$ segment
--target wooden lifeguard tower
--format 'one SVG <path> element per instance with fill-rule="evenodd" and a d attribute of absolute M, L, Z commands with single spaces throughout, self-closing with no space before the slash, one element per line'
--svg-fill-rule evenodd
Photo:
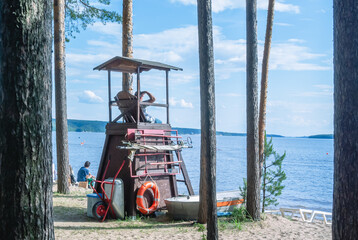
<path fill-rule="evenodd" d="M 170 149 L 175 145 L 183 145 L 181 139 L 178 135 L 177 131 L 172 130 L 169 119 L 169 93 L 168 89 L 169 81 L 169 72 L 172 70 L 183 70 L 177 67 L 151 61 L 122 57 L 117 56 L 94 68 L 94 70 L 104 70 L 108 71 L 108 93 L 109 121 L 106 127 L 106 137 L 99 167 L 97 174 L 97 179 L 102 179 L 113 178 L 124 160 L 125 164 L 118 176 L 123 181 L 124 187 L 124 202 L 126 215 L 131 217 L 136 216 L 136 199 L 137 191 L 145 181 L 151 181 L 155 183 L 159 189 L 160 194 L 159 209 L 165 208 L 165 204 L 164 199 L 178 196 L 176 175 L 181 173 L 188 190 L 189 196 L 194 194 L 181 153 L 181 147 Z M 166 93 L 166 104 L 143 102 L 140 101 L 141 84 L 140 83 L 140 73 L 152 70 L 165 71 Z M 119 92 L 112 100 L 111 91 L 111 71 L 136 74 L 137 78 L 137 97 L 127 92 Z M 146 122 L 141 106 L 146 106 L 161 107 L 166 109 L 166 123 L 154 123 Z M 146 202 L 149 207 L 154 200 L 152 191 L 146 191 L 144 196 Z M 112 107 L 118 107 L 121 112 L 120 115 L 112 119 Z M 139 150 L 128 150 L 125 143 L 136 144 Z M 100 186 L 96 186 L 97 191 L 101 192 Z M 155 149 L 150 149 L 153 145 Z"/>

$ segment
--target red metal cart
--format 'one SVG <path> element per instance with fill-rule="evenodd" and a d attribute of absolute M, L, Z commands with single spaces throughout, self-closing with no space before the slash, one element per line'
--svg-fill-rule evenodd
<path fill-rule="evenodd" d="M 125 163 L 125 161 L 123 161 L 123 162 L 112 181 L 106 181 L 105 182 L 104 177 L 106 174 L 107 170 L 110 163 L 110 160 L 109 160 L 102 180 L 98 180 L 92 179 L 90 185 L 93 190 L 98 196 L 102 201 L 97 202 L 93 207 L 92 210 L 92 215 L 98 220 L 102 222 L 105 220 L 107 215 L 109 211 L 109 209 L 111 209 L 111 213 L 113 217 L 116 216 L 112 207 L 113 191 L 116 179 L 123 167 Z M 108 198 L 108 196 L 104 188 L 104 184 L 112 184 L 110 196 Z M 93 185 L 92 182 L 95 182 L 99 184 L 102 191 L 102 194 L 98 193 L 98 192 Z"/>

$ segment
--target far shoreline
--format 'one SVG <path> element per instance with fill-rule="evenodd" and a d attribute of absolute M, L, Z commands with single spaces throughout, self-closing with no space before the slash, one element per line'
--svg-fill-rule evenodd
<path fill-rule="evenodd" d="M 108 122 L 104 121 L 88 120 L 82 120 L 68 119 L 68 132 L 105 132 L 105 127 Z M 323 139 L 333 139 L 335 135 L 331 134 L 320 134 L 305 136 L 298 136 L 290 137 L 277 134 L 267 134 L 268 137 L 289 138 L 300 138 Z M 172 130 L 177 130 L 179 134 L 184 135 L 200 135 L 200 129 L 190 128 L 185 128 L 173 127 Z M 217 136 L 246 136 L 246 133 L 234 133 L 232 132 L 216 131 Z M 52 119 L 52 131 L 56 131 L 55 119 Z"/>

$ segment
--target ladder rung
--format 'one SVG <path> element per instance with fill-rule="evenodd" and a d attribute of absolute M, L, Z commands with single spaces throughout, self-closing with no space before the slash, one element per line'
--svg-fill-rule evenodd
<path fill-rule="evenodd" d="M 151 153 L 145 153 L 135 154 L 135 156 L 148 156 L 163 155 L 170 156 L 173 154 L 164 152 L 157 153 L 159 152 L 155 152 Z"/>
<path fill-rule="evenodd" d="M 167 165 L 177 163 L 183 162 L 181 161 L 176 161 L 174 162 L 161 162 L 153 163 L 149 163 L 149 165 Z"/>

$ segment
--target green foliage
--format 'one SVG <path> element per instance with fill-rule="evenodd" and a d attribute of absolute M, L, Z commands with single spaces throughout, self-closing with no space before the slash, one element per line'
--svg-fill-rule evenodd
<path fill-rule="evenodd" d="M 199 232 L 204 232 L 205 230 L 205 225 L 199 223 L 195 223 L 195 227 L 197 227 Z"/>
<path fill-rule="evenodd" d="M 218 220 L 218 229 L 220 230 L 224 230 L 228 228 L 228 222 L 227 221 L 223 221 L 219 219 Z"/>
<path fill-rule="evenodd" d="M 234 208 L 233 212 L 231 217 L 233 218 L 234 222 L 243 222 L 252 221 L 252 219 L 246 208 L 247 207 L 242 206 L 238 208 Z"/>
<path fill-rule="evenodd" d="M 66 41 L 69 41 L 69 37 L 75 38 L 74 34 L 80 32 L 81 27 L 84 31 L 88 25 L 92 25 L 95 21 L 99 20 L 104 24 L 108 22 L 121 22 L 122 18 L 116 11 L 110 11 L 105 8 L 111 4 L 111 0 L 98 0 L 94 1 L 84 0 L 66 0 L 66 14 L 65 18 L 66 20 L 65 24 L 66 32 Z"/>
<path fill-rule="evenodd" d="M 246 204 L 247 192 L 247 182 L 246 178 L 243 178 L 243 187 L 239 186 L 239 190 L 241 195 L 244 200 L 245 205 Z"/>
<path fill-rule="evenodd" d="M 205 225 L 198 223 L 196 223 L 195 226 L 196 227 L 198 228 L 198 231 L 202 233 L 201 235 L 201 239 L 204 240 L 208 239 L 207 238 L 205 232 L 204 234 L 205 230 Z"/>
<path fill-rule="evenodd" d="M 263 213 L 266 207 L 272 205 L 277 206 L 278 202 L 276 197 L 282 194 L 282 190 L 286 187 L 281 183 L 286 179 L 286 175 L 282 168 L 282 163 L 285 157 L 286 157 L 286 153 L 280 155 L 274 151 L 272 142 L 272 138 L 267 143 L 267 139 L 265 135 L 264 154 L 263 158 L 262 179 L 262 211 Z"/>
<path fill-rule="evenodd" d="M 218 226 L 220 230 L 231 229 L 243 230 L 242 229 L 245 223 L 254 221 L 247 211 L 246 207 L 242 206 L 239 208 L 234 208 L 234 209 L 231 216 L 224 218 L 222 218 L 218 219 Z"/>

